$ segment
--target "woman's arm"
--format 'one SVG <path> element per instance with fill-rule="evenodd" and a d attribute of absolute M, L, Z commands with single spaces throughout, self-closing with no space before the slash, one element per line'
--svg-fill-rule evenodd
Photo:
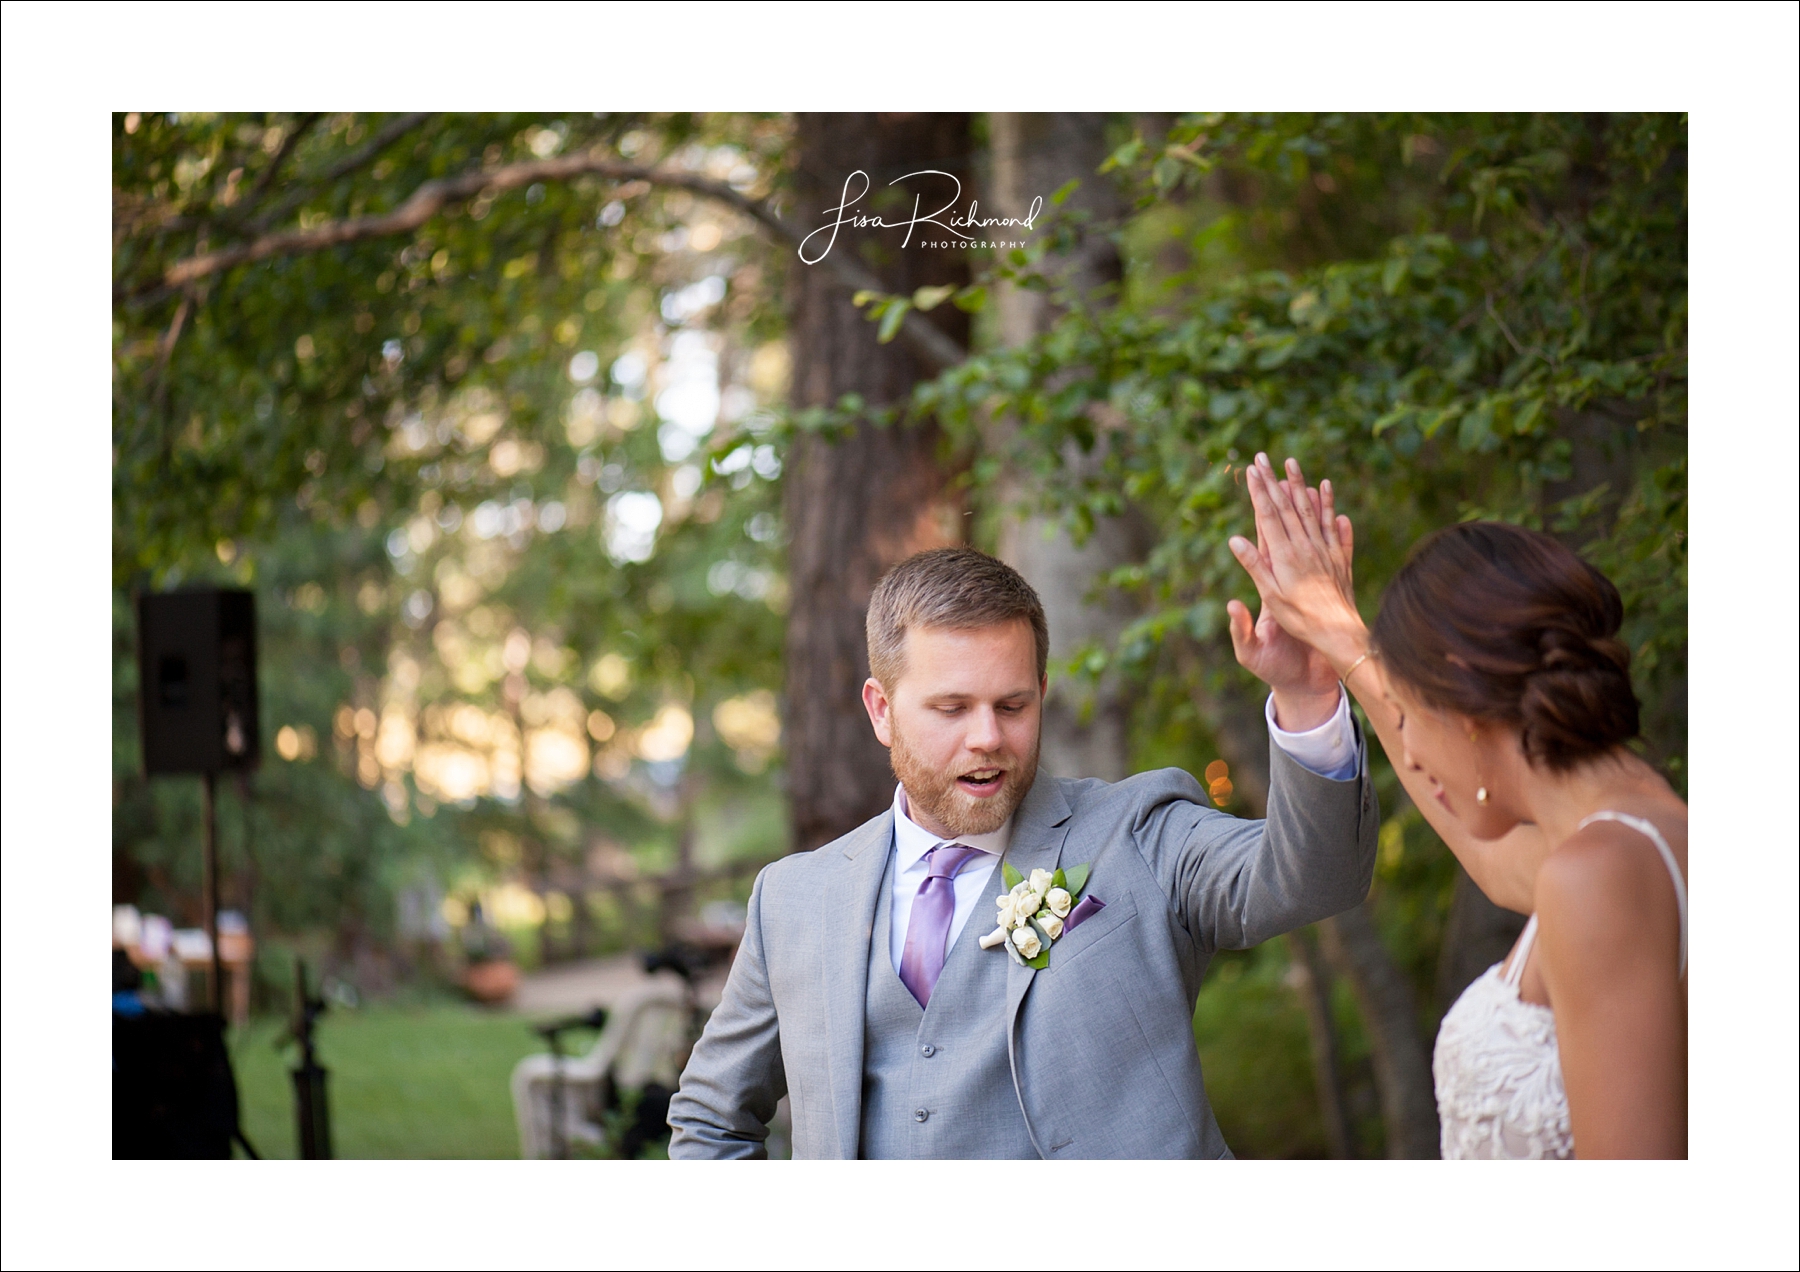
<path fill-rule="evenodd" d="M 1316 491 L 1308 488 L 1298 462 L 1288 459 L 1286 480 L 1276 477 L 1266 455 L 1259 454 L 1246 475 L 1256 519 L 1258 543 L 1235 537 L 1229 545 L 1257 586 L 1264 609 L 1288 634 L 1322 654 L 1363 709 L 1406 792 L 1431 826 L 1464 864 L 1529 846 L 1541 850 L 1541 835 L 1535 826 L 1522 825 L 1500 841 L 1477 841 L 1435 797 L 1427 778 L 1409 762 L 1400 732 L 1400 714 L 1387 688 L 1385 669 L 1371 648 L 1368 630 L 1356 607 L 1352 585 L 1353 527 L 1349 518 L 1336 512 L 1332 484 L 1324 480 Z M 1249 610 L 1236 600 L 1228 602 L 1233 639 L 1241 653 L 1251 628 Z"/>

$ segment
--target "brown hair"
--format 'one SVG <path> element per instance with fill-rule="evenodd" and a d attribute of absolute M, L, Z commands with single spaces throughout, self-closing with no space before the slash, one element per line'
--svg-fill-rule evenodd
<path fill-rule="evenodd" d="M 1041 682 L 1046 674 L 1049 640 L 1043 607 L 1037 594 L 1019 573 L 1004 563 L 971 547 L 945 547 L 920 552 L 894 565 L 883 576 L 871 593 L 866 622 L 870 671 L 889 691 L 905 669 L 905 633 L 914 626 L 967 630 L 1024 619 L 1031 625 L 1035 640 L 1037 673 Z"/>
<path fill-rule="evenodd" d="M 1387 671 L 1436 707 L 1519 727 L 1525 755 L 1552 770 L 1565 770 L 1622 744 L 1639 732 L 1639 705 L 1630 684 L 1630 649 L 1616 637 L 1623 619 L 1623 604 L 1613 583 L 1563 544 L 1544 534 L 1499 522 L 1468 522 L 1434 532 L 1419 543 L 1387 589 L 1371 636 Z"/>

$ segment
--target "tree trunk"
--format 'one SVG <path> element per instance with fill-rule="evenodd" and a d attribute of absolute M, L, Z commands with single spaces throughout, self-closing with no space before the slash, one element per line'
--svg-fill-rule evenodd
<path fill-rule="evenodd" d="M 1419 1032 L 1411 987 L 1390 958 L 1374 924 L 1371 901 L 1318 924 L 1323 948 L 1334 969 L 1349 982 L 1369 1034 L 1389 1158 L 1421 1159 L 1439 1157 L 1438 1119 L 1428 1053 Z"/>
<path fill-rule="evenodd" d="M 1005 517 L 998 554 L 1032 583 L 1044 604 L 1053 658 L 1067 658 L 1089 642 L 1110 648 L 1138 610 L 1129 597 L 1106 591 L 1094 594 L 1099 578 L 1139 557 L 1146 547 L 1141 526 L 1130 516 L 1105 519 L 1079 547 L 1055 520 L 1030 512 L 1030 478 L 1011 468 L 999 479 L 997 495 L 1003 507 L 1024 510 L 1026 515 Z M 1062 209 L 1086 211 L 1098 223 L 1114 222 L 1126 211 L 1115 185 L 1096 171 L 1107 155 L 1104 114 L 1061 113 L 1053 114 L 991 113 L 989 118 L 994 206 L 1001 215 L 1025 216 L 1036 199 L 1043 200 L 1042 215 L 1051 213 L 1048 197 L 1073 177 L 1082 184 Z M 1110 673 L 1093 686 L 1055 685 L 1045 706 L 1041 758 L 1046 769 L 1060 776 L 1118 780 L 1128 775 L 1130 694 L 1120 677 Z M 1116 249 L 1104 232 L 1087 233 L 1068 256 L 1047 261 L 1047 268 L 1083 293 L 1120 281 L 1122 269 Z M 1046 292 L 1003 284 L 996 297 L 1001 345 L 1017 348 L 1049 328 L 1057 316 Z M 1008 421 L 998 420 L 990 430 L 989 449 L 999 454 L 1007 450 Z M 1087 455 L 1072 451 L 1065 458 L 1077 472 L 1100 463 L 1099 450 Z"/>
<path fill-rule="evenodd" d="M 1356 1157 L 1341 1073 L 1338 1039 L 1331 1007 L 1331 972 L 1308 931 L 1302 930 L 1287 934 L 1286 940 L 1290 958 L 1289 982 L 1301 1000 L 1307 1021 L 1314 1078 L 1328 1150 L 1334 1160 Z"/>
<path fill-rule="evenodd" d="M 868 672 L 864 624 L 869 593 L 885 569 L 914 552 L 963 540 L 962 507 L 940 458 L 940 434 L 933 424 L 894 428 L 860 425 L 836 441 L 803 435 L 790 451 L 785 490 L 792 600 L 787 629 L 784 735 L 794 850 L 812 849 L 853 829 L 890 803 L 894 782 L 885 750 L 874 737 L 859 696 Z M 813 226 L 839 201 L 846 177 L 859 168 L 871 176 L 870 193 L 858 210 L 880 211 L 893 179 L 928 168 L 952 172 L 963 180 L 966 210 L 969 122 L 965 114 L 836 114 L 798 115 L 795 219 Z M 899 403 L 930 370 L 905 343 L 878 344 L 877 330 L 852 304 L 851 292 L 824 269 L 794 261 L 791 299 L 792 399 L 796 407 L 829 406 L 852 392 L 872 404 Z M 924 285 L 967 284 L 965 255 L 900 243 L 898 232 L 844 228 L 831 250 L 856 253 L 892 292 L 909 293 Z M 925 316 L 964 348 L 968 341 L 967 315 L 945 304 Z"/>

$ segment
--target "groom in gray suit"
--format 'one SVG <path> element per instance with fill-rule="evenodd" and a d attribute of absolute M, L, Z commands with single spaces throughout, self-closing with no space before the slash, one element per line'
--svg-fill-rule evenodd
<path fill-rule="evenodd" d="M 1270 685 L 1271 780 L 1266 821 L 1246 821 L 1216 811 L 1189 773 L 1167 768 L 1115 782 L 1058 779 L 1036 768 L 1049 639 L 1039 598 L 1013 569 L 971 548 L 923 552 L 892 568 L 870 597 L 865 707 L 900 779 L 893 807 L 833 843 L 771 864 L 758 876 L 731 976 L 670 1102 L 673 1158 L 759 1158 L 779 1098 L 790 1096 L 796 1158 L 1219 1158 L 1231 1156 L 1207 1100 L 1191 1025 L 1197 993 L 1213 952 L 1246 947 L 1357 905 L 1371 885 L 1379 817 L 1362 738 L 1329 665 L 1233 600 L 1228 608 L 1239 661 Z"/>

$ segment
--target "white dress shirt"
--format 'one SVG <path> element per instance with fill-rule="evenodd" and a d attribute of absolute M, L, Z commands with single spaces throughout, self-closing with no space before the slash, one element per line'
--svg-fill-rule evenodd
<path fill-rule="evenodd" d="M 1357 775 L 1359 766 L 1358 750 L 1347 695 L 1340 685 L 1339 704 L 1333 716 L 1313 729 L 1299 732 L 1288 732 L 1277 725 L 1272 693 L 1265 704 L 1265 718 L 1271 737 L 1295 761 L 1317 775 L 1339 781 L 1349 780 Z"/>
<path fill-rule="evenodd" d="M 995 831 L 986 834 L 962 836 L 952 840 L 941 839 L 910 820 L 904 788 L 897 785 L 894 808 L 894 846 L 890 946 L 895 971 L 899 972 L 913 901 L 927 877 L 926 853 L 942 843 L 958 843 L 979 850 L 988 856 L 970 859 L 953 880 L 955 905 L 945 950 L 953 945 L 972 913 L 985 904 L 990 921 L 995 916 L 995 898 L 1005 889 L 988 886 L 1011 838 L 1012 818 Z"/>
<path fill-rule="evenodd" d="M 926 854 L 939 844 L 954 843 L 977 849 L 989 856 L 970 860 L 953 880 L 955 904 L 945 950 L 954 945 L 971 915 L 983 910 L 983 922 L 993 924 L 996 899 L 1003 890 L 992 878 L 1011 838 L 1012 818 L 995 832 L 942 840 L 910 820 L 904 787 L 896 786 L 894 808 L 890 948 L 895 973 L 899 973 L 913 901 L 927 876 Z M 1332 717 L 1314 729 L 1291 733 L 1276 725 L 1272 693 L 1264 710 L 1271 738 L 1295 761 L 1317 775 L 1341 781 L 1357 776 L 1358 752 L 1347 697 L 1340 688 L 1339 706 Z"/>

